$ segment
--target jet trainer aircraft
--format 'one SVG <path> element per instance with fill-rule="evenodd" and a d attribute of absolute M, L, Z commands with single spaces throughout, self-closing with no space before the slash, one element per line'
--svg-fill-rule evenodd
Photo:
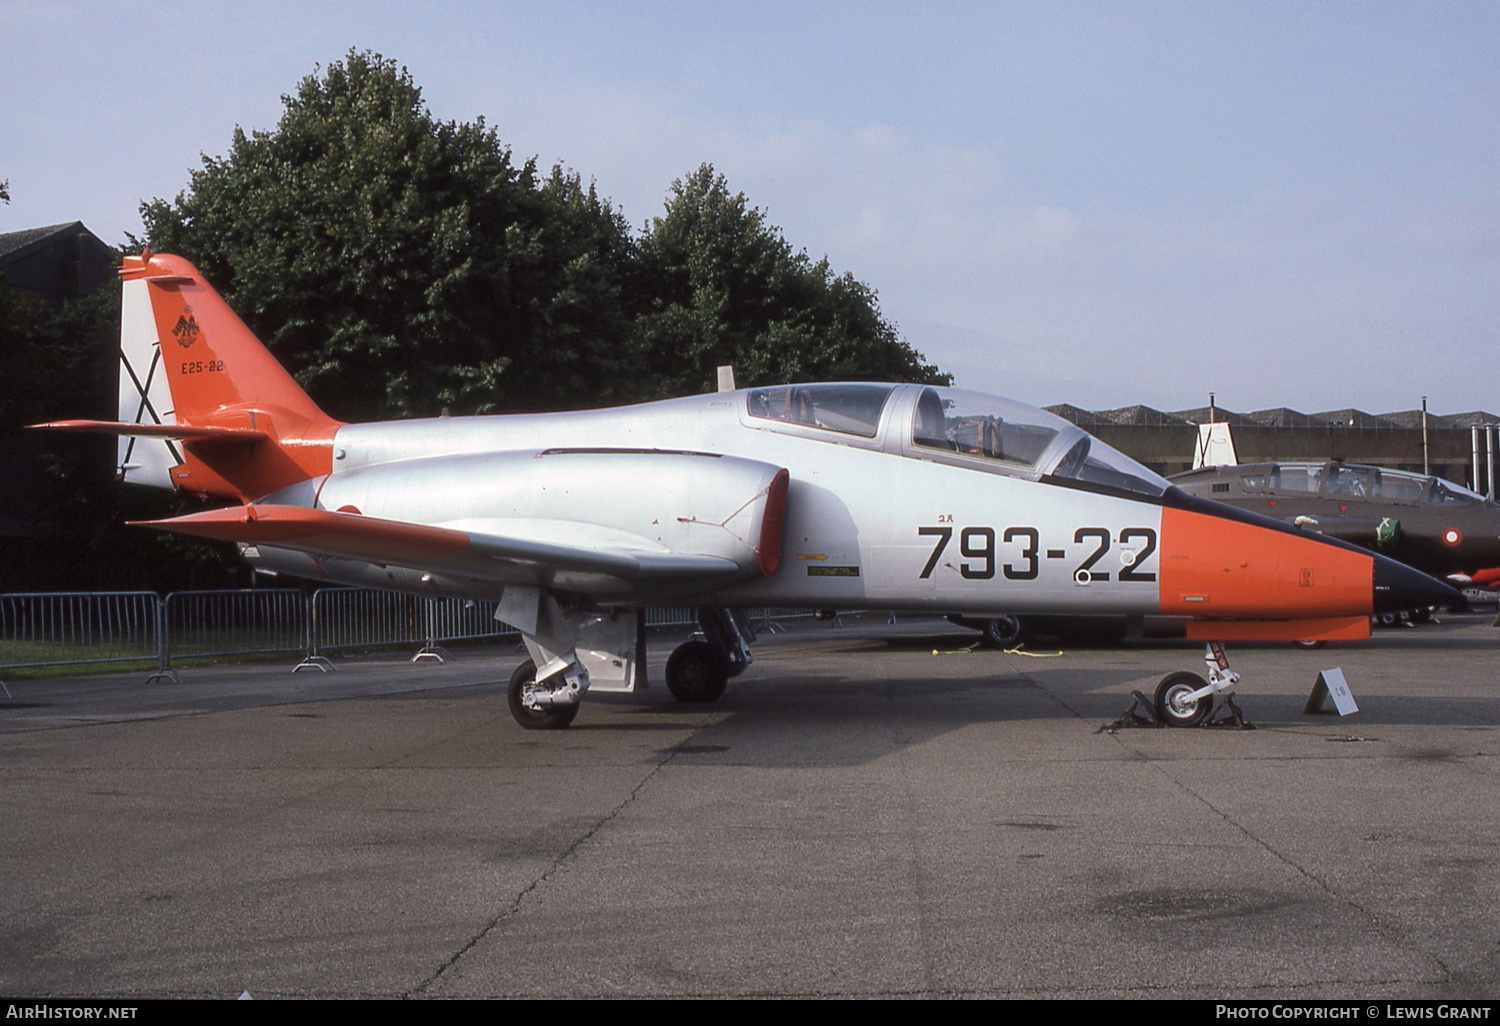
<path fill-rule="evenodd" d="M 229 499 L 226 508 L 151 523 L 161 529 L 238 542 L 254 565 L 308 578 L 434 595 L 498 599 L 497 617 L 520 629 L 531 658 L 511 678 L 508 705 L 523 728 L 556 729 L 572 722 L 585 689 L 633 691 L 644 646 L 639 607 L 663 603 L 694 605 L 707 639 L 678 646 L 666 666 L 668 689 L 683 702 L 714 701 L 752 659 L 742 606 L 925 609 L 946 613 L 1057 612 L 1193 615 L 1200 640 L 1366 637 L 1370 613 L 1454 599 L 1451 588 L 1392 560 L 1187 494 L 1059 417 L 998 397 L 956 389 L 865 382 L 761 387 L 585 412 L 467 417 L 349 425 L 320 411 L 187 260 L 148 252 L 124 260 L 119 422 L 65 421 L 45 427 L 117 434 L 122 479 Z M 1196 724 L 1237 677 L 1230 670 L 1208 682 L 1190 673 L 1171 674 L 1156 690 L 1158 712 L 1169 724 Z"/>

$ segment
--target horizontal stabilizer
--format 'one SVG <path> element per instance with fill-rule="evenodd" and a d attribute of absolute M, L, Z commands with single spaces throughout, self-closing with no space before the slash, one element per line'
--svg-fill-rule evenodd
<path fill-rule="evenodd" d="M 321 556 L 330 556 L 420 569 L 455 570 L 481 577 L 505 578 L 496 561 L 544 565 L 562 570 L 605 575 L 629 581 L 675 579 L 684 581 L 741 575 L 741 569 L 734 561 L 720 556 L 653 551 L 601 550 L 364 516 L 359 514 L 281 505 L 248 505 L 135 524 L 206 538 L 265 544 Z"/>
<path fill-rule="evenodd" d="M 191 426 L 183 424 L 149 424 L 114 421 L 86 420 L 64 420 L 28 426 L 33 429 L 68 432 L 168 438 L 189 441 L 218 441 L 252 443 L 264 440 L 268 437 L 266 432 L 250 428 L 204 426 Z"/>

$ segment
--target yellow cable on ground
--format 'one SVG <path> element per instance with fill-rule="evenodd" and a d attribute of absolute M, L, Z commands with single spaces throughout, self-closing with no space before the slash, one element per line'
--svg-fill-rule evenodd
<path fill-rule="evenodd" d="M 1053 658 L 1060 657 L 1065 653 L 1061 651 L 1044 653 L 1027 651 L 1020 647 L 1002 650 L 1005 655 L 1018 655 L 1036 658 Z M 980 642 L 967 647 L 954 650 L 932 650 L 932 656 L 969 654 L 975 651 L 980 647 Z"/>

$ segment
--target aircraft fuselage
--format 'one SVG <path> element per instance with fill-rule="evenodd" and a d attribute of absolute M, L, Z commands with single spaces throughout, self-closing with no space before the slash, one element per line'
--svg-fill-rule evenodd
<path fill-rule="evenodd" d="M 945 612 L 1064 612 L 1282 618 L 1365 615 L 1375 605 L 1370 557 L 1245 518 L 1217 519 L 1217 510 L 1168 488 L 1155 496 L 1149 477 L 1129 480 L 1143 491 L 1046 479 L 1046 458 L 1026 470 L 956 446 L 940 450 L 914 441 L 918 403 L 953 391 L 909 385 L 892 387 L 868 435 L 750 414 L 757 390 L 710 394 L 622 408 L 554 414 L 453 418 L 343 426 L 334 437 L 332 473 L 269 498 L 389 520 L 512 534 L 533 524 L 555 541 L 586 544 L 601 531 L 617 531 L 680 551 L 709 551 L 723 516 L 748 495 L 712 495 L 713 482 L 693 473 L 679 489 L 656 479 L 652 465 L 663 458 L 736 459 L 790 470 L 781 556 L 774 573 L 704 586 L 675 580 L 643 581 L 549 569 L 541 580 L 523 564 L 447 573 L 303 555 L 258 544 L 250 554 L 259 564 L 345 583 L 404 588 L 419 592 L 497 598 L 508 583 L 534 584 L 608 604 L 677 601 L 699 604 L 926 609 Z"/>

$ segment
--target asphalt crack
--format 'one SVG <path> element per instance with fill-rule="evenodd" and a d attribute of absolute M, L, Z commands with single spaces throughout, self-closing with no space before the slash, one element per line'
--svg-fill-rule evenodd
<path fill-rule="evenodd" d="M 580 834 L 548 864 L 546 868 L 517 893 L 509 905 L 496 915 L 431 974 L 402 996 L 409 998 L 426 996 L 428 991 L 434 986 L 470 952 L 510 918 L 520 912 L 530 896 L 540 889 L 594 837 L 625 810 L 633 804 L 657 775 L 681 754 L 679 745 L 673 748 L 667 756 L 656 763 L 652 768 L 617 805 L 600 817 L 586 830 Z M 682 743 L 690 742 L 705 726 L 699 723 Z"/>

